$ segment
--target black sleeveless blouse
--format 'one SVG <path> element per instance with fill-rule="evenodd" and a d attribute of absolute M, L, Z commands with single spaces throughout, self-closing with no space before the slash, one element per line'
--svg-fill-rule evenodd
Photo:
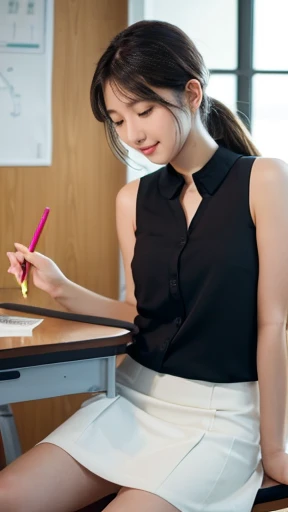
<path fill-rule="evenodd" d="M 257 380 L 256 354 L 257 340 L 257 302 L 258 256 L 256 241 L 256 230 L 249 210 L 249 186 L 251 170 L 255 157 L 244 157 L 220 146 L 203 168 L 192 175 L 202 200 L 188 230 L 185 215 L 179 199 L 185 180 L 170 164 L 140 179 L 137 199 L 136 229 L 136 242 L 132 266 L 138 314 L 134 320 L 140 331 L 128 349 L 128 354 L 142 365 L 159 372 L 190 379 L 227 383 Z"/>

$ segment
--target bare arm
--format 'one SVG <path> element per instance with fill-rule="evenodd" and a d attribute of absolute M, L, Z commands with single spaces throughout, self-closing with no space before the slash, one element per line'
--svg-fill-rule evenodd
<path fill-rule="evenodd" d="M 137 313 L 134 292 L 134 285 L 131 268 L 131 263 L 134 253 L 136 217 L 136 201 L 139 184 L 139 179 L 125 185 L 118 194 L 116 202 L 116 209 L 117 231 L 125 269 L 126 291 L 125 301 L 118 301 L 95 293 L 80 286 L 66 278 L 59 268 L 53 261 L 42 254 L 35 252 L 30 252 L 28 248 L 21 244 L 15 242 L 16 252 L 6 252 L 10 262 L 9 273 L 14 274 L 19 283 L 22 272 L 21 265 L 24 259 L 32 265 L 33 282 L 35 286 L 47 293 L 68 310 L 76 313 L 116 318 L 122 320 L 133 321 Z"/>
<path fill-rule="evenodd" d="M 102 317 L 111 318 L 132 322 L 136 315 L 136 311 L 135 307 L 125 301 L 121 302 L 96 293 L 78 285 L 71 281 L 67 280 L 61 287 L 53 297 L 60 304 L 70 311 L 78 314 L 95 315 Z"/>
<path fill-rule="evenodd" d="M 285 452 L 285 429 L 287 390 L 287 366 L 286 325 L 288 306 L 288 167 L 283 161 L 272 159 L 258 159 L 254 164 L 251 180 L 251 199 L 252 213 L 255 219 L 259 260 L 258 307 L 258 339 L 257 362 L 260 394 L 261 444 L 263 463 L 265 471 L 270 477 L 280 482 L 288 484 L 288 456 Z"/>
<path fill-rule="evenodd" d="M 66 279 L 62 286 L 58 288 L 53 296 L 60 304 L 69 310 L 75 312 L 82 314 L 88 314 L 125 320 L 133 322 L 137 313 L 136 308 L 136 302 L 134 294 L 134 284 L 131 269 L 131 262 L 134 254 L 135 238 L 136 208 L 136 200 L 139 183 L 139 180 L 127 184 L 119 191 L 116 201 L 116 221 L 118 238 L 123 259 L 125 274 L 126 294 L 125 301 L 120 301 L 111 299 L 88 290 Z"/>

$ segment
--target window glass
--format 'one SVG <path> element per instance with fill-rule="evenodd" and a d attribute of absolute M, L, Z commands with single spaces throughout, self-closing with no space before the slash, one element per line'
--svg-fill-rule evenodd
<path fill-rule="evenodd" d="M 287 143 L 288 125 L 288 75 L 270 75 L 256 74 L 253 79 L 253 94 L 252 117 L 252 132 L 254 141 L 264 156 L 281 158 L 288 162 L 288 147 Z"/>
<path fill-rule="evenodd" d="M 209 84 L 207 88 L 207 94 L 212 97 L 222 102 L 235 112 L 236 110 L 236 90 L 237 84 L 236 79 L 236 75 L 224 74 L 212 74 L 210 77 Z"/>
<path fill-rule="evenodd" d="M 288 70 L 288 33 L 287 29 L 288 9 L 288 0 L 262 0 L 255 0 L 254 15 L 254 69 L 265 70 Z"/>
<path fill-rule="evenodd" d="M 237 66 L 237 0 L 176 0 L 144 0 L 144 18 L 162 20 L 176 25 L 187 33 L 202 54 L 206 64 L 209 69 L 235 69 Z"/>

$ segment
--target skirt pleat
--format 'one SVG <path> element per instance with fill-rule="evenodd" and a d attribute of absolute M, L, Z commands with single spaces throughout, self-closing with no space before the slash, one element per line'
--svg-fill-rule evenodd
<path fill-rule="evenodd" d="M 59 446 L 90 471 L 105 479 L 123 486 L 145 490 L 161 497 L 183 512 L 250 512 L 257 492 L 262 483 L 263 471 L 261 462 L 259 416 L 259 391 L 257 382 L 248 382 L 223 384 L 192 380 L 158 373 L 144 367 L 128 356 L 117 370 L 117 398 L 108 399 L 104 394 L 95 396 L 86 401 L 76 413 L 41 442 L 48 442 Z"/>

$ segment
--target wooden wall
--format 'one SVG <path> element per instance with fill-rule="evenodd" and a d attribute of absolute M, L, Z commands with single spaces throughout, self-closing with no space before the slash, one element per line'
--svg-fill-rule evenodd
<path fill-rule="evenodd" d="M 51 206 L 51 212 L 42 238 L 37 249 L 53 259 L 70 279 L 101 294 L 118 298 L 118 247 L 115 226 L 115 196 L 125 181 L 125 168 L 111 153 L 105 138 L 103 126 L 94 119 L 89 105 L 89 90 L 92 77 L 97 61 L 113 36 L 127 25 L 127 0 L 55 0 L 55 18 L 53 84 L 53 165 L 49 167 L 0 168 L 0 189 L 1 193 L 0 210 L 0 302 L 23 302 L 18 286 L 13 277 L 6 272 L 8 265 L 6 251 L 13 250 L 13 242 L 18 241 L 28 245 L 32 234 L 45 206 Z M 23 450 L 27 450 L 62 422 L 77 409 L 85 396 L 74 396 L 17 404 L 13 406 Z M 57 307 L 43 292 L 31 288 L 26 303 Z"/>

